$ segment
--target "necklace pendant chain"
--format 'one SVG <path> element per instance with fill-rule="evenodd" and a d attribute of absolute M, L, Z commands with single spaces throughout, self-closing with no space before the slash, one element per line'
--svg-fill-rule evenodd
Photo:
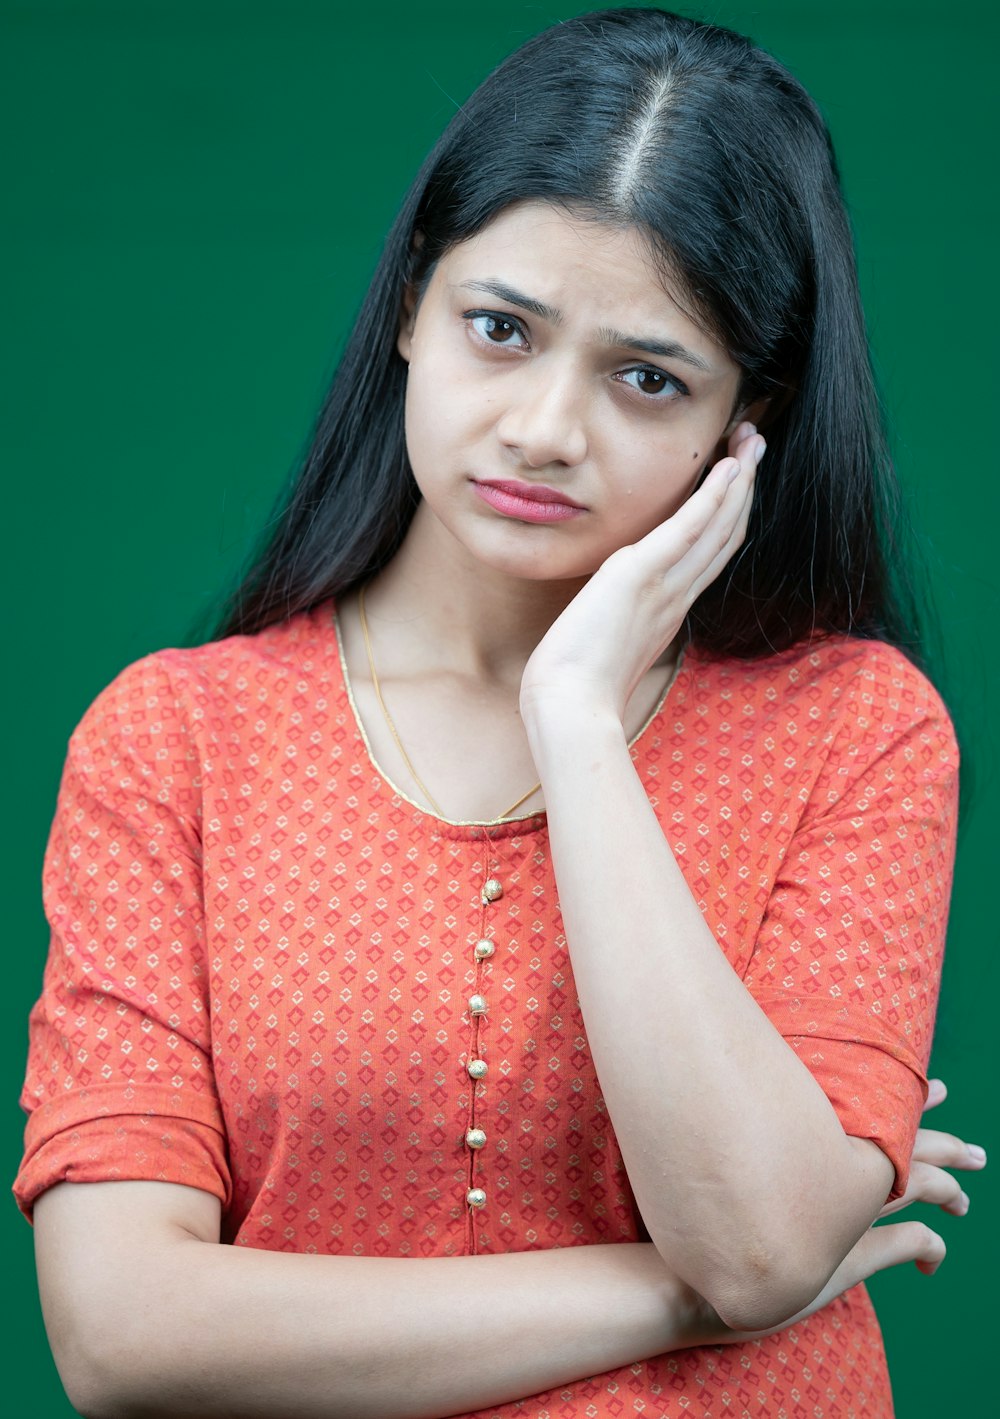
<path fill-rule="evenodd" d="M 417 773 L 406 751 L 384 700 L 375 664 L 365 609 L 365 587 L 361 586 L 358 595 L 359 619 L 375 696 L 389 732 L 412 779 L 438 817 L 446 819 L 446 815 Z M 498 824 L 504 821 L 532 796 L 541 786 L 540 780 L 496 817 L 488 820 L 492 824 Z"/>

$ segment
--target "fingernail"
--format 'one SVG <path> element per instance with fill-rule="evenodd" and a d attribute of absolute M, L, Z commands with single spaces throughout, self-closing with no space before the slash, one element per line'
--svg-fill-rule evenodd
<path fill-rule="evenodd" d="M 986 1163 L 986 1153 L 984 1149 L 978 1145 L 968 1144 L 967 1150 L 971 1158 L 978 1162 L 982 1163 Z"/>
<path fill-rule="evenodd" d="M 741 468 L 738 461 L 734 461 L 730 467 L 727 476 L 727 482 L 731 484 L 739 475 Z"/>
<path fill-rule="evenodd" d="M 969 1209 L 970 1200 L 967 1194 L 963 1191 L 960 1195 L 961 1212 L 963 1216 Z"/>
<path fill-rule="evenodd" d="M 759 439 L 755 447 L 754 454 L 755 465 L 759 465 L 763 457 L 766 450 L 766 443 L 763 439 Z"/>

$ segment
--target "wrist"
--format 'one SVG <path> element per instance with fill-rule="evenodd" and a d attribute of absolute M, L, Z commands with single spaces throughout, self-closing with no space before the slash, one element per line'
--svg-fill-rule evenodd
<path fill-rule="evenodd" d="M 613 705 L 600 702 L 589 702 L 574 694 L 563 691 L 522 693 L 520 708 L 521 715 L 533 752 L 544 752 L 572 744 L 576 750 L 588 744 L 605 747 L 618 742 L 625 743 L 625 734 L 621 716 Z"/>
<path fill-rule="evenodd" d="M 623 725 L 614 710 L 584 704 L 567 697 L 535 702 L 522 712 L 523 723 L 539 778 L 545 783 L 549 775 L 568 771 L 578 772 L 586 765 L 609 765 L 619 752 L 628 758 L 628 743 Z"/>

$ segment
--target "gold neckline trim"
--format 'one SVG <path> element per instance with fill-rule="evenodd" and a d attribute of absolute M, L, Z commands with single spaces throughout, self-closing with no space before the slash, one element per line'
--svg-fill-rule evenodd
<path fill-rule="evenodd" d="M 453 820 L 434 813 L 411 797 L 386 773 L 376 758 L 356 702 L 347 665 L 337 606 L 332 607 L 332 620 L 343 683 L 356 727 L 367 753 L 372 768 L 393 793 L 427 818 L 457 828 L 502 829 L 512 825 L 546 818 L 546 810 L 542 808 L 521 815 L 500 820 Z M 656 704 L 628 742 L 629 751 L 634 747 L 656 717 L 660 714 L 684 664 L 687 647 L 682 647 L 666 684 Z"/>

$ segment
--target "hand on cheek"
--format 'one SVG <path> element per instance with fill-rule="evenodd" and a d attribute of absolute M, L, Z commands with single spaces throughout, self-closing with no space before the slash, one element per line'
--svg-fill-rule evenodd
<path fill-rule="evenodd" d="M 669 517 L 639 541 L 613 552 L 557 619 L 529 660 L 522 680 L 521 709 L 527 720 L 545 706 L 569 703 L 579 710 L 623 716 L 629 698 L 646 671 L 678 636 L 693 602 L 723 571 L 744 541 L 752 501 L 755 471 L 764 453 L 764 441 L 750 422 L 744 420 L 728 436 L 726 456 L 714 463 L 700 487 Z"/>

